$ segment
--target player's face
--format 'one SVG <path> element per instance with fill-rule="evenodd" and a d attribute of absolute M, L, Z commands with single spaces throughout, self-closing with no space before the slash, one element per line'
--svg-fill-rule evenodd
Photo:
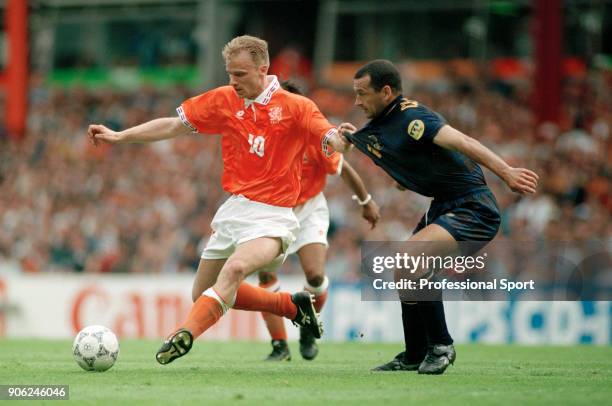
<path fill-rule="evenodd" d="M 370 83 L 371 79 L 369 75 L 366 75 L 358 79 L 354 79 L 354 90 L 356 95 L 355 104 L 362 109 L 368 118 L 371 119 L 377 116 L 385 107 L 385 93 L 381 90 L 379 92 L 372 88 Z"/>
<path fill-rule="evenodd" d="M 254 99 L 265 89 L 265 80 L 268 66 L 264 65 L 257 66 L 250 55 L 247 51 L 243 51 L 237 54 L 229 56 L 226 61 L 226 70 L 229 76 L 229 83 L 235 90 L 239 96 L 243 98 Z"/>

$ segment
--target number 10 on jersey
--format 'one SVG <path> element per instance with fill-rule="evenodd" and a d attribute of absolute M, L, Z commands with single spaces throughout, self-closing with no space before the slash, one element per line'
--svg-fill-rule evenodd
<path fill-rule="evenodd" d="M 260 157 L 264 157 L 264 148 L 265 138 L 262 136 L 255 136 L 249 133 L 249 137 L 248 141 L 250 146 L 250 153 L 254 153 Z"/>

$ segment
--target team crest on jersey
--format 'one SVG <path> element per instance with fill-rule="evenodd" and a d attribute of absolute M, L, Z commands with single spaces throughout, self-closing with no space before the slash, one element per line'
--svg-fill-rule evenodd
<path fill-rule="evenodd" d="M 422 136 L 424 134 L 425 126 L 422 120 L 414 120 L 409 123 L 407 130 L 407 132 L 414 140 L 419 140 Z"/>
<path fill-rule="evenodd" d="M 269 118 L 271 123 L 274 124 L 279 124 L 282 119 L 282 106 L 275 106 L 270 108 L 269 113 Z"/>
<path fill-rule="evenodd" d="M 376 136 L 371 134 L 372 135 L 368 135 L 368 139 L 373 148 L 374 148 L 377 150 L 382 150 L 383 147 L 382 146 L 379 142 Z"/>
<path fill-rule="evenodd" d="M 367 144 L 367 148 L 369 152 L 376 156 L 377 158 L 382 159 L 382 155 L 381 151 L 383 147 L 380 143 L 375 135 L 371 134 L 369 136 L 368 134 L 368 139 L 369 143 Z"/>
<path fill-rule="evenodd" d="M 239 110 L 241 111 L 236 112 L 235 117 L 238 119 L 242 120 L 244 118 L 244 114 L 245 114 L 244 110 Z"/>

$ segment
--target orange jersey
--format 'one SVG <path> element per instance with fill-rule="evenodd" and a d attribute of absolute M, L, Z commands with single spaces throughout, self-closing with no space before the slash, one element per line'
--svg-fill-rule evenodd
<path fill-rule="evenodd" d="M 329 156 L 322 152 L 320 146 L 311 144 L 308 145 L 303 157 L 303 163 L 301 183 L 301 190 L 296 205 L 301 205 L 321 192 L 325 188 L 327 175 L 340 174 L 342 167 L 342 154 L 335 152 Z"/>
<path fill-rule="evenodd" d="M 276 77 L 272 76 L 272 81 L 262 93 L 253 101 L 240 98 L 231 86 L 223 86 L 186 100 L 177 110 L 183 123 L 194 131 L 204 134 L 220 134 L 222 138 L 222 157 L 224 165 L 222 185 L 227 192 L 237 195 L 242 195 L 252 200 L 276 206 L 295 207 L 299 194 L 303 155 L 307 144 L 319 145 L 322 150 L 327 148 L 326 139 L 335 129 L 325 118 L 312 101 L 304 97 L 282 90 Z"/>

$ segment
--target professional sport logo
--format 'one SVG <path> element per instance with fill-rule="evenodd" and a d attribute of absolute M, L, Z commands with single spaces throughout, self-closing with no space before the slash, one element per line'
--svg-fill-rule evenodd
<path fill-rule="evenodd" d="M 244 110 L 239 110 L 241 111 L 236 112 L 235 117 L 238 119 L 242 120 L 244 118 L 244 114 L 245 114 Z"/>
<path fill-rule="evenodd" d="M 269 118 L 271 123 L 274 124 L 278 124 L 282 119 L 282 106 L 275 106 L 270 108 L 269 113 Z"/>

